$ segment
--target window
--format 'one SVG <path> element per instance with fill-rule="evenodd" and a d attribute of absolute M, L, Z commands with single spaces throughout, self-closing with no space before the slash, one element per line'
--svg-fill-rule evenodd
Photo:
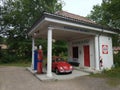
<path fill-rule="evenodd" d="M 78 47 L 73 47 L 73 58 L 78 58 Z"/>

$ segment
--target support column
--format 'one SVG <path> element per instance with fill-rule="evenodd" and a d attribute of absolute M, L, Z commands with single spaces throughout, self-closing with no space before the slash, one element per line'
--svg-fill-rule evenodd
<path fill-rule="evenodd" d="M 99 48 L 99 35 L 96 35 L 95 38 L 95 66 L 96 70 L 99 70 L 99 53 L 100 55 L 99 51 L 100 53 Z"/>
<path fill-rule="evenodd" d="M 32 59 L 31 68 L 34 69 L 34 51 L 35 41 L 33 37 L 32 38 Z"/>
<path fill-rule="evenodd" d="M 47 52 L 47 75 L 48 77 L 52 77 L 52 28 L 50 27 L 48 27 L 48 39 L 47 43 L 48 47 Z"/>
<path fill-rule="evenodd" d="M 68 62 L 71 62 L 72 58 L 72 51 L 71 42 L 69 40 L 68 45 L 68 49 L 67 47 L 68 51 Z"/>

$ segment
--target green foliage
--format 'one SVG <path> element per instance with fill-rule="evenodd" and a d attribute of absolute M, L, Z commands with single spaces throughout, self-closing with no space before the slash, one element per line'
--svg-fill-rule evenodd
<path fill-rule="evenodd" d="M 114 61 L 115 67 L 120 67 L 120 51 L 118 54 L 114 54 Z"/>
<path fill-rule="evenodd" d="M 120 84 L 120 68 L 118 66 L 117 68 L 113 68 L 110 70 L 104 70 L 104 72 L 102 72 L 102 76 L 106 77 L 107 79 L 107 83 L 111 86 L 116 86 Z"/>
<path fill-rule="evenodd" d="M 0 45 L 3 41 L 3 39 L 0 35 Z"/>
<path fill-rule="evenodd" d="M 90 15 L 86 16 L 91 19 L 97 23 L 107 26 L 117 29 L 120 29 L 120 9 L 119 11 L 120 7 L 120 0 L 103 0 L 102 4 L 100 5 L 96 5 L 94 6 L 92 11 L 91 11 Z M 120 30 L 116 30 L 118 31 L 118 35 L 112 35 L 113 39 L 112 42 L 113 40 L 113 46 L 118 47 L 116 46 L 120 46 Z M 114 55 L 114 61 L 115 65 L 120 66 L 120 54 L 116 54 L 118 55 Z"/>
<path fill-rule="evenodd" d="M 7 63 L 0 63 L 0 66 L 11 66 L 24 67 L 30 67 L 31 63 L 32 62 L 24 62 L 24 60 L 21 61 L 23 62 L 19 62 Z"/>
<path fill-rule="evenodd" d="M 104 20 L 105 16 L 104 17 L 105 13 L 102 7 L 98 5 L 95 5 L 93 8 L 93 9 L 90 14 L 91 15 L 86 16 L 91 19 L 97 23 L 103 25 L 107 25 L 108 21 L 109 20 Z"/>
<path fill-rule="evenodd" d="M 2 54 L 2 48 L 0 46 L 0 60 L 1 60 L 3 55 Z M 0 44 L 3 44 L 4 41 L 3 37 L 0 36 Z"/>
<path fill-rule="evenodd" d="M 120 46 L 120 37 L 117 33 L 117 35 L 112 35 L 113 46 Z"/>
<path fill-rule="evenodd" d="M 8 54 L 4 52 L 2 54 L 2 58 L 0 62 L 1 63 L 10 63 L 15 62 L 19 59 L 18 58 L 17 56 L 12 54 Z"/>
<path fill-rule="evenodd" d="M 31 42 L 32 42 L 30 37 L 29 39 L 27 36 L 27 31 L 33 24 L 39 17 L 40 19 L 40 17 L 44 11 L 48 12 L 53 13 L 57 11 L 62 9 L 62 2 L 57 0 L 23 0 L 5 0 L 3 3 L 3 5 L 0 5 L 1 13 L 0 18 L 2 22 L 0 27 L 3 26 L 0 29 L 0 34 L 7 36 L 6 44 L 8 45 L 8 50 L 6 51 L 2 51 L 2 62 L 6 63 L 11 62 L 15 62 L 21 60 L 31 60 Z M 46 47 L 46 41 L 41 39 L 40 39 L 36 41 L 37 46 L 38 45 L 43 45 L 44 51 L 45 55 L 47 51 Z"/>
<path fill-rule="evenodd" d="M 57 3 L 59 2 L 56 0 L 50 0 L 52 1 L 44 0 L 6 0 L 6 3 L 5 1 L 3 8 L 2 6 L 2 10 L 4 13 L 2 15 L 3 18 L 1 19 L 5 22 L 3 23 L 6 31 L 10 30 L 14 30 L 14 35 L 24 35 L 22 36 L 26 35 L 26 30 L 31 27 L 36 20 L 41 16 L 44 11 L 48 12 L 53 13 L 59 10 L 61 10 L 62 6 L 61 2 Z"/>
<path fill-rule="evenodd" d="M 96 5 L 94 6 L 92 11 L 91 12 L 89 16 L 88 14 L 88 18 L 89 18 L 97 22 L 98 23 L 103 24 L 101 25 L 105 25 L 115 28 L 120 29 L 120 9 L 119 11 L 120 5 L 120 0 L 103 0 L 102 4 L 100 5 Z"/>
<path fill-rule="evenodd" d="M 67 43 L 64 41 L 58 41 L 60 40 L 56 41 L 57 42 L 53 43 L 53 55 L 58 56 L 62 56 L 67 54 Z"/>
<path fill-rule="evenodd" d="M 36 39 L 35 40 L 35 47 L 36 45 L 38 49 L 40 44 L 41 46 L 42 44 L 43 54 L 44 52 L 44 57 L 48 56 L 47 55 L 47 40 L 40 38 Z"/>

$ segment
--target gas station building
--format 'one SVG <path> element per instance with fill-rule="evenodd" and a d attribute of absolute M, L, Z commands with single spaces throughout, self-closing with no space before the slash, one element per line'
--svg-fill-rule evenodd
<path fill-rule="evenodd" d="M 65 11 L 59 11 L 54 14 L 48 13 L 43 13 L 42 17 L 33 25 L 28 33 L 28 35 L 32 37 L 32 67 L 33 69 L 34 59 L 34 53 L 35 39 L 38 38 L 42 38 L 47 39 L 47 75 L 48 77 L 52 77 L 51 62 L 52 64 L 52 41 L 53 39 L 58 40 L 65 40 L 68 44 L 68 61 L 71 62 L 75 62 L 80 63 L 79 66 L 79 67 L 84 68 L 89 68 L 95 70 L 101 70 L 100 61 L 101 59 L 102 61 L 102 69 L 106 68 L 109 69 L 113 66 L 113 59 L 112 40 L 111 36 L 112 34 L 116 34 L 118 33 L 114 30 L 110 28 L 99 25 L 92 21 L 84 17 L 79 16 Z"/>

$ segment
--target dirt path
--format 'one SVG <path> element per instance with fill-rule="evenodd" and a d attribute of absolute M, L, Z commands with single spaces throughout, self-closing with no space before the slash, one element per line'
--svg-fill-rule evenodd
<path fill-rule="evenodd" d="M 97 78 L 93 78 L 88 76 L 81 77 L 74 79 L 70 80 L 56 81 L 41 81 L 39 80 L 29 72 L 23 67 L 0 67 L 0 90 L 120 90 L 120 86 L 116 87 L 113 87 L 106 84 L 106 80 L 104 79 Z"/>

